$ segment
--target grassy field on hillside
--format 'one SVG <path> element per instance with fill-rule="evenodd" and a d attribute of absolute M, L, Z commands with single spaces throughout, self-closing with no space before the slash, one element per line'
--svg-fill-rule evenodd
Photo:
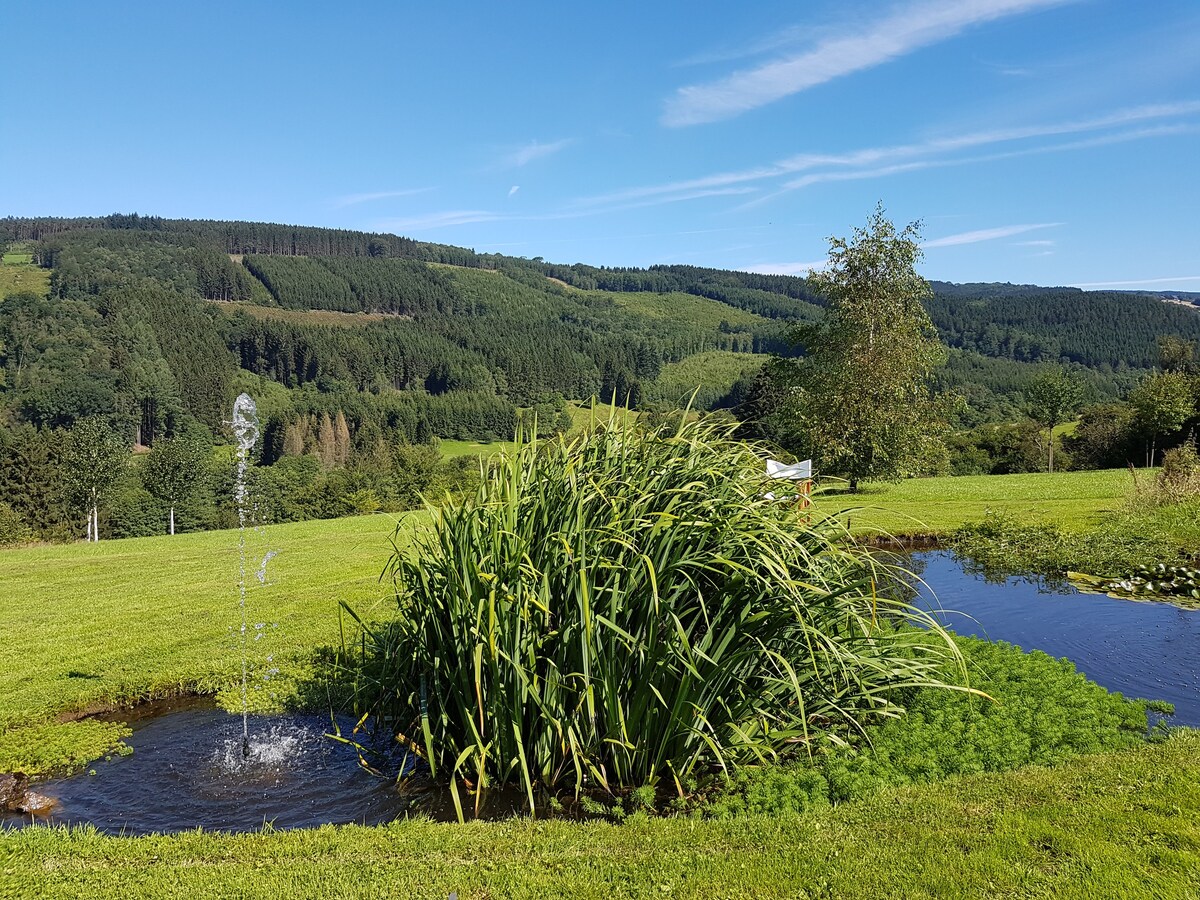
<path fill-rule="evenodd" d="M 656 379 L 646 387 L 648 399 L 680 405 L 688 402 L 695 391 L 696 395 L 695 406 L 707 408 L 726 394 L 737 380 L 745 374 L 757 371 L 771 358 L 767 354 L 740 353 L 722 351 L 706 351 L 665 365 Z"/>
<path fill-rule="evenodd" d="M 1052 769 L 1036 768 L 881 792 L 868 800 L 784 818 L 749 816 L 722 821 L 638 818 L 620 825 L 520 820 L 459 826 L 409 820 L 373 828 L 352 826 L 229 836 L 202 833 L 136 838 L 105 837 L 87 829 L 35 829 L 0 835 L 0 896 L 114 898 L 136 897 L 242 898 L 363 897 L 555 898 L 664 897 L 829 898 L 838 897 L 1053 898 L 1059 900 L 1194 898 L 1200 894 L 1200 733 L 1192 732 L 1132 751 L 1082 757 Z"/>
<path fill-rule="evenodd" d="M 610 300 L 620 307 L 653 320 L 676 321 L 686 322 L 699 329 L 716 329 L 724 322 L 731 326 L 751 328 L 762 325 L 766 320 L 755 314 L 708 298 L 686 293 L 612 292 L 588 292 L 594 297 Z"/>
<path fill-rule="evenodd" d="M 32 264 L 32 255 L 18 249 L 4 253 L 0 265 L 0 299 L 18 292 L 29 291 L 42 295 L 48 294 L 51 271 Z"/>
<path fill-rule="evenodd" d="M 439 452 L 444 459 L 452 459 L 466 456 L 479 457 L 489 457 L 513 446 L 512 442 L 482 442 L 458 440 L 441 440 L 438 445 Z"/>
<path fill-rule="evenodd" d="M 987 510 L 1002 511 L 1023 522 L 1054 522 L 1066 528 L 1081 529 L 1095 525 L 1121 510 L 1133 486 L 1127 469 L 1097 471 L 911 479 L 894 483 L 865 485 L 858 494 L 838 493 L 823 497 L 821 506 L 848 509 L 854 531 L 900 534 L 938 534 L 982 518 Z"/>
<path fill-rule="evenodd" d="M 276 320 L 295 323 L 350 328 L 360 327 L 366 324 L 399 318 L 398 316 L 379 313 L 364 313 L 342 312 L 330 310 L 303 310 L 287 309 L 276 306 L 264 306 L 253 303 L 241 302 L 207 301 L 230 313 L 241 311 L 259 320 Z"/>
<path fill-rule="evenodd" d="M 592 406 L 573 402 L 567 404 L 567 410 L 572 420 L 570 434 L 589 427 L 595 422 L 606 421 L 611 414 L 617 417 L 636 417 L 639 413 L 609 404 L 596 404 L 594 410 Z M 467 456 L 477 456 L 490 457 L 513 446 L 511 441 L 480 442 L 457 440 L 440 440 L 439 450 L 444 460 Z"/>

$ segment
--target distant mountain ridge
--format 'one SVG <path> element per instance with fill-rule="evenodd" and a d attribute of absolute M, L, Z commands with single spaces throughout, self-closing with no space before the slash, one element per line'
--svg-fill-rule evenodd
<path fill-rule="evenodd" d="M 662 397 L 658 380 L 665 367 L 704 353 L 793 353 L 786 331 L 792 324 L 819 320 L 825 301 L 806 278 L 680 265 L 617 267 L 551 263 L 379 233 L 255 222 L 175 219 L 116 213 L 101 217 L 0 219 L 0 244 L 21 243 L 23 254 L 50 271 L 49 299 L 0 304 L 0 363 L 10 371 L 0 386 L 0 406 L 34 423 L 64 424 L 81 415 L 124 403 L 151 433 L 157 421 L 183 411 L 215 427 L 231 386 L 249 373 L 301 392 L 291 403 L 315 409 L 335 395 L 367 395 L 387 428 L 470 437 L 508 432 L 514 409 L 555 393 L 569 399 Z M 1018 404 L 1026 366 L 1062 361 L 1094 370 L 1097 393 L 1108 396 L 1157 362 L 1157 338 L 1165 333 L 1200 342 L 1200 316 L 1165 292 L 1087 291 L 1072 287 L 934 281 L 927 309 L 945 344 L 964 355 L 953 357 L 947 385 L 968 384 L 973 404 L 993 410 Z M 733 384 L 707 394 L 719 405 L 736 402 Z M 707 371 L 740 372 L 739 366 L 712 363 Z M 246 310 L 286 311 L 288 315 L 248 315 Z"/>

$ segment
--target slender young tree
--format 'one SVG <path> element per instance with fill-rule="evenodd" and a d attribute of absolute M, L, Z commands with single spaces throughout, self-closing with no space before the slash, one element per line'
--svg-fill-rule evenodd
<path fill-rule="evenodd" d="M 67 491 L 74 501 L 85 508 L 87 515 L 87 540 L 99 541 L 99 507 L 119 477 L 127 459 L 127 448 L 107 424 L 94 416 L 78 421 L 71 430 L 64 447 L 63 462 L 64 481 Z"/>
<path fill-rule="evenodd" d="M 1147 468 L 1154 465 L 1158 442 L 1162 438 L 1181 429 L 1197 409 L 1191 379 L 1183 372 L 1162 372 L 1146 378 L 1130 394 L 1129 401 L 1135 412 L 1135 419 L 1140 430 L 1146 437 L 1147 454 L 1146 459 Z"/>
<path fill-rule="evenodd" d="M 146 491 L 169 507 L 168 523 L 170 535 L 175 535 L 175 517 L 176 507 L 195 493 L 203 473 L 204 450 L 201 445 L 184 437 L 176 437 L 157 441 L 138 472 Z"/>
<path fill-rule="evenodd" d="M 849 240 L 831 237 L 828 266 L 810 277 L 810 285 L 829 300 L 826 316 L 819 325 L 798 328 L 796 336 L 808 354 L 794 369 L 795 383 L 783 392 L 785 417 L 793 417 L 800 445 L 792 449 L 815 458 L 824 470 L 847 476 L 852 491 L 865 479 L 896 478 L 913 473 L 936 449 L 944 418 L 931 394 L 930 379 L 935 368 L 944 361 L 945 351 L 921 301 L 932 295 L 928 283 L 914 269 L 921 257 L 918 222 L 898 232 L 879 206 L 864 228 L 857 228 Z"/>
<path fill-rule="evenodd" d="M 1029 404 L 1030 417 L 1047 431 L 1048 472 L 1054 472 L 1054 428 L 1071 418 L 1079 407 L 1083 398 L 1083 385 L 1077 374 L 1062 366 L 1045 367 L 1035 375 L 1025 387 L 1025 394 Z"/>

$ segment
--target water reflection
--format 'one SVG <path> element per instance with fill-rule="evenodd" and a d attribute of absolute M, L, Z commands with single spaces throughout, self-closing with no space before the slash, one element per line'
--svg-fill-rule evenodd
<path fill-rule="evenodd" d="M 1157 602 L 1137 602 L 1078 592 L 1068 585 L 1026 578 L 988 579 L 965 570 L 949 551 L 912 554 L 912 561 L 923 582 L 916 585 L 919 606 L 931 611 L 939 610 L 942 621 L 955 632 L 1004 641 L 1071 660 L 1086 676 L 1109 689 L 1133 697 L 1167 700 L 1177 706 L 1173 724 L 1200 726 L 1200 612 Z"/>

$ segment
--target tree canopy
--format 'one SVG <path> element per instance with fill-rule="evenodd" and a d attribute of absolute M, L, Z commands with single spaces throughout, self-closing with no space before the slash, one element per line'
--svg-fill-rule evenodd
<path fill-rule="evenodd" d="M 791 366 L 792 382 L 777 414 L 794 420 L 791 449 L 798 455 L 814 457 L 822 471 L 844 475 L 854 491 L 861 480 L 897 478 L 917 471 L 937 451 L 940 413 L 929 388 L 933 370 L 945 360 L 945 351 L 922 303 L 930 294 L 929 284 L 914 269 L 921 256 L 917 222 L 899 232 L 880 207 L 849 239 L 831 237 L 828 266 L 809 278 L 813 286 L 827 302 L 826 315 L 820 324 L 798 328 L 795 335 L 807 352 L 804 358 Z"/>

